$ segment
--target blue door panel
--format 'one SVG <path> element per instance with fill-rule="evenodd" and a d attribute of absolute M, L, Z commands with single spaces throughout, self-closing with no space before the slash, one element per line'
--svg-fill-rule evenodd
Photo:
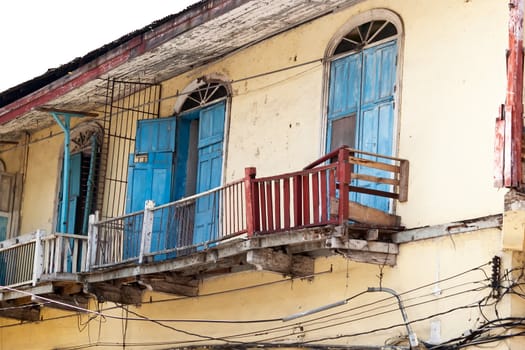
<path fill-rule="evenodd" d="M 8 218 L 3 216 L 0 216 L 0 241 L 2 241 L 6 240 L 7 236 L 7 232 Z"/>
<path fill-rule="evenodd" d="M 143 210 L 147 200 L 153 200 L 157 206 L 170 202 L 172 198 L 172 183 L 174 163 L 175 135 L 176 118 L 163 118 L 162 119 L 142 120 L 138 121 L 137 126 L 136 151 L 147 158 L 140 158 L 145 161 L 135 162 L 135 155 L 131 154 L 129 159 L 127 195 L 126 200 L 126 212 L 129 213 Z M 138 257 L 140 249 L 142 222 L 130 217 L 125 224 L 124 259 Z M 156 211 L 154 217 L 150 251 L 153 252 L 165 249 L 167 237 L 166 221 L 162 217 L 160 211 Z M 157 256 L 156 259 L 163 259 L 163 256 Z"/>
<path fill-rule="evenodd" d="M 197 183 L 196 187 L 198 193 L 204 192 L 214 188 L 220 186 L 222 173 L 223 142 L 224 128 L 225 106 L 225 102 L 221 102 L 201 110 L 199 125 L 198 156 L 197 175 Z M 217 195 L 209 195 L 198 199 L 196 202 L 195 217 L 195 224 L 193 240 L 194 245 L 218 238 L 219 205 Z"/>
<path fill-rule="evenodd" d="M 331 70 L 330 92 L 328 117 L 331 119 L 347 115 L 357 111 L 360 99 L 361 71 L 362 60 L 361 55 L 353 55 L 340 59 L 333 62 Z"/>
<path fill-rule="evenodd" d="M 328 113 L 327 142 L 327 150 L 330 146 L 332 127 L 332 122 L 338 118 L 349 116 L 353 114 L 357 115 L 355 144 L 351 146 L 364 151 L 389 156 L 393 156 L 393 141 L 394 131 L 393 118 L 397 44 L 395 40 L 384 44 L 365 49 L 360 52 L 332 61 L 331 70 Z M 350 199 L 365 205 L 385 211 L 390 211 L 391 200 L 366 194 L 352 193 Z M 353 171 L 357 173 L 379 177 L 386 177 L 390 175 L 386 172 L 378 169 L 359 166 L 355 166 Z M 362 180 L 353 180 L 352 185 L 379 190 L 388 190 L 390 186 Z M 376 160 L 374 156 L 362 156 L 367 159 Z"/>
<path fill-rule="evenodd" d="M 175 136 L 176 120 L 174 116 L 170 118 L 139 120 L 137 126 L 136 143 L 135 150 L 136 154 L 142 154 L 152 152 L 175 152 Z"/>

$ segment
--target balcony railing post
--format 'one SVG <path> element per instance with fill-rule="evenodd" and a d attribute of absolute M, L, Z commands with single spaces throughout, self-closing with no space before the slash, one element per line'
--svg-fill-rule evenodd
<path fill-rule="evenodd" d="M 351 176 L 351 170 L 349 160 L 349 150 L 345 148 L 341 148 L 338 153 L 337 175 L 339 186 L 339 198 L 338 219 L 340 226 L 346 223 L 348 219 L 349 215 L 349 187 Z"/>
<path fill-rule="evenodd" d="M 257 196 L 254 192 L 254 180 L 256 176 L 256 167 L 246 167 L 245 170 L 245 175 L 244 182 L 245 190 L 246 212 L 246 217 L 247 233 L 250 238 L 258 229 L 259 220 L 256 200 Z"/>
<path fill-rule="evenodd" d="M 35 241 L 34 259 L 33 268 L 32 285 L 35 287 L 42 274 L 44 257 L 43 253 L 42 240 L 43 230 L 36 230 Z"/>
<path fill-rule="evenodd" d="M 149 200 L 145 202 L 145 206 L 143 220 L 139 258 L 138 263 L 142 264 L 144 260 L 144 256 L 146 253 L 150 253 L 151 247 L 151 242 L 154 216 L 153 209 L 155 205 L 154 201 Z"/>
<path fill-rule="evenodd" d="M 399 182 L 399 186 L 398 193 L 399 191 L 399 196 L 398 198 L 399 202 L 406 202 L 408 199 L 408 191 L 409 169 L 409 161 L 407 160 L 401 160 L 400 163 Z"/>
<path fill-rule="evenodd" d="M 88 232 L 88 249 L 87 253 L 86 266 L 82 267 L 83 271 L 89 271 L 91 268 L 91 266 L 96 264 L 97 251 L 98 241 L 98 227 L 96 224 L 99 220 L 99 213 L 97 210 L 94 214 L 89 215 Z"/>

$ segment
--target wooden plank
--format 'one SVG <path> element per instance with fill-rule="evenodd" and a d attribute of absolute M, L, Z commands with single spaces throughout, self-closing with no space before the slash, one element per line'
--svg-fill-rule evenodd
<path fill-rule="evenodd" d="M 338 157 L 337 176 L 337 180 L 339 183 L 339 198 L 349 198 L 349 184 L 351 176 L 351 172 L 350 165 L 347 160 L 349 156 L 348 150 L 342 149 L 339 153 Z M 340 200 L 338 207 L 338 223 L 341 225 L 347 222 L 348 218 L 347 215 L 349 208 L 347 200 Z"/>
<path fill-rule="evenodd" d="M 280 190 L 280 181 L 275 180 L 277 181 L 274 181 L 274 199 L 275 203 L 274 208 L 275 212 L 274 214 L 275 224 L 275 228 L 277 229 L 281 229 L 281 211 Z"/>
<path fill-rule="evenodd" d="M 371 160 L 354 157 L 349 157 L 349 161 L 350 163 L 373 168 L 387 171 L 395 173 L 399 173 L 400 170 L 398 166 L 393 165 L 374 161 Z"/>
<path fill-rule="evenodd" d="M 266 232 L 268 231 L 267 220 L 267 214 L 266 210 L 267 210 L 265 190 L 265 182 L 260 182 L 259 190 L 260 206 L 261 212 L 260 210 L 261 216 L 260 218 L 261 222 L 261 230 L 262 232 Z"/>
<path fill-rule="evenodd" d="M 335 249 L 344 249 L 356 251 L 373 252 L 391 254 L 399 254 L 399 249 L 397 244 L 385 242 L 368 241 L 361 239 L 351 239 L 343 240 L 338 237 L 332 237 L 330 241 L 331 241 L 331 246 Z"/>
<path fill-rule="evenodd" d="M 293 181 L 294 191 L 293 193 L 294 197 L 293 210 L 294 208 L 294 218 L 295 226 L 301 226 L 303 225 L 302 214 L 302 187 L 301 176 L 297 175 L 293 177 Z"/>
<path fill-rule="evenodd" d="M 98 301 L 103 302 L 112 302 L 124 304 L 133 304 L 137 305 L 142 303 L 142 288 L 137 285 L 115 285 L 110 282 L 106 283 L 102 283 L 92 284 L 88 285 L 88 291 L 96 296 Z"/>
<path fill-rule="evenodd" d="M 313 215 L 312 222 L 316 224 L 320 222 L 320 216 L 319 209 L 320 211 L 319 194 L 319 174 L 317 173 L 313 173 L 311 177 L 312 184 L 311 191 L 312 199 Z"/>
<path fill-rule="evenodd" d="M 365 239 L 368 241 L 377 241 L 379 238 L 379 230 L 377 229 L 368 229 L 365 235 Z"/>
<path fill-rule="evenodd" d="M 348 201 L 348 219 L 359 223 L 370 224 L 389 227 L 396 227 L 400 225 L 400 217 L 398 216 L 386 213 L 380 210 L 362 205 L 353 201 Z M 335 198 L 331 198 L 331 210 L 336 210 L 338 207 L 339 199 Z"/>
<path fill-rule="evenodd" d="M 392 235 L 392 241 L 395 243 L 403 243 L 434 238 L 448 236 L 452 234 L 457 234 L 464 233 L 486 229 L 497 228 L 501 229 L 502 225 L 502 215 L 500 214 L 485 217 L 461 222 L 453 222 L 445 224 L 431 226 L 412 229 L 396 233 Z"/>
<path fill-rule="evenodd" d="M 197 286 L 189 285 L 170 281 L 160 280 L 154 280 L 146 278 L 147 279 L 142 279 L 143 282 L 151 287 L 154 291 L 171 294 L 193 297 L 198 295 L 199 290 Z"/>
<path fill-rule="evenodd" d="M 307 175 L 303 175 L 302 178 L 302 193 L 303 197 L 302 201 L 303 207 L 302 211 L 303 213 L 303 224 L 306 225 L 311 224 L 310 219 L 310 195 L 309 176 Z"/>
<path fill-rule="evenodd" d="M 260 219 L 261 221 L 260 213 L 260 209 L 259 188 L 259 183 L 256 181 L 252 181 L 253 207 L 253 214 L 254 232 L 259 232 L 260 230 Z"/>
<path fill-rule="evenodd" d="M 289 179 L 288 177 L 283 179 L 283 192 L 284 208 L 283 212 L 284 218 L 284 224 L 283 228 L 285 229 L 289 229 L 290 227 L 290 218 L 291 214 L 290 201 L 290 177 Z"/>
<path fill-rule="evenodd" d="M 396 266 L 397 255 L 393 254 L 389 254 L 373 252 L 355 251 L 352 250 L 345 253 L 346 257 L 353 261 L 363 263 L 374 264 L 379 265 Z"/>
<path fill-rule="evenodd" d="M 368 175 L 356 173 L 352 173 L 351 175 L 351 179 L 355 179 L 367 181 L 377 183 L 382 183 L 396 186 L 399 185 L 399 180 L 390 178 L 379 177 Z"/>
<path fill-rule="evenodd" d="M 408 160 L 404 160 L 400 162 L 399 184 L 398 193 L 398 200 L 401 202 L 406 202 L 408 199 L 409 176 L 409 162 Z"/>
<path fill-rule="evenodd" d="M 266 196 L 267 208 L 267 212 L 268 230 L 270 231 L 274 231 L 275 229 L 273 217 L 273 204 L 272 185 L 272 181 L 268 181 L 267 183 L 266 181 Z"/>
<path fill-rule="evenodd" d="M 352 192 L 355 192 L 368 194 L 389 198 L 396 199 L 400 196 L 396 193 L 372 189 L 354 186 L 349 186 L 349 190 Z"/>
<path fill-rule="evenodd" d="M 328 185 L 327 180 L 327 176 L 326 171 L 322 171 L 320 175 L 321 179 L 320 180 L 321 186 L 320 190 L 321 194 L 321 213 L 320 220 L 321 222 L 325 222 L 329 220 L 328 209 L 328 201 L 329 197 L 327 195 L 327 189 Z"/>
<path fill-rule="evenodd" d="M 9 303 L 3 302 L 0 305 L 0 317 L 15 319 L 20 321 L 35 322 L 40 320 L 40 305 L 34 304 L 24 305 L 24 307 L 20 307 L 20 306 L 10 302 Z"/>

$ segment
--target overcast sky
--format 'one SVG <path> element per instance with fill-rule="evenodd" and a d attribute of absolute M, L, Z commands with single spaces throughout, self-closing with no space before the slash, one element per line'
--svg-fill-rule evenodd
<path fill-rule="evenodd" d="M 91 0 L 87 1 L 55 0 L 3 0 L 0 6 L 0 92 L 45 73 L 47 69 L 57 67 L 106 44 L 130 32 L 143 27 L 156 20 L 184 9 L 198 0 Z"/>

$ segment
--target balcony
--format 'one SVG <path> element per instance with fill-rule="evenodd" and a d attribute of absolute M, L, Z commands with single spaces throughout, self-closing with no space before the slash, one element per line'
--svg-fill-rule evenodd
<path fill-rule="evenodd" d="M 402 230 L 399 217 L 367 205 L 378 198 L 387 204 L 394 200 L 407 201 L 408 161 L 340 147 L 300 171 L 257 179 L 255 168 L 246 168 L 244 178 L 215 189 L 160 206 L 148 201 L 144 210 L 119 217 L 101 220 L 95 215 L 91 215 L 88 236 L 57 233 L 49 234 L 40 231 L 3 242 L 0 249 L 0 283 L 6 287 L 1 295 L 0 306 L 8 306 L 14 303 L 42 303 L 27 292 L 60 301 L 63 308 L 69 303 L 87 302 L 87 293 L 95 294 L 100 300 L 139 304 L 143 289 L 189 296 L 198 295 L 198 280 L 207 276 L 256 269 L 298 276 L 312 276 L 315 256 L 343 254 L 352 260 L 369 263 L 394 265 L 398 249 L 389 239 L 390 234 Z M 38 306 L 13 312 L 1 311 L 0 316 L 29 320 L 38 319 Z"/>

